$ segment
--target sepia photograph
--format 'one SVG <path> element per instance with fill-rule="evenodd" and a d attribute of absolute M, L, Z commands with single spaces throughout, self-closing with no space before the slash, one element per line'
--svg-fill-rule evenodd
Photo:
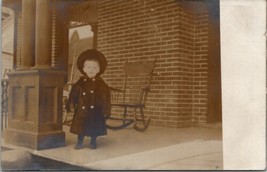
<path fill-rule="evenodd" d="M 266 0 L 1 0 L 1 37 L 1 170 L 6 171 L 23 170 L 27 171 L 40 170 L 71 171 L 120 170 L 264 170 L 266 166 L 266 11 Z"/>

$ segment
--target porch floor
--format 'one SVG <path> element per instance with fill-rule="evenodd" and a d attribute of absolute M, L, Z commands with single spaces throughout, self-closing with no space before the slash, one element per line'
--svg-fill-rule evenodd
<path fill-rule="evenodd" d="M 153 126 L 150 126 L 146 132 L 137 132 L 131 127 L 120 130 L 108 130 L 108 134 L 109 135 L 97 138 L 98 148 L 95 150 L 90 150 L 88 146 L 90 138 L 85 138 L 84 143 L 84 148 L 79 150 L 74 150 L 74 145 L 76 144 L 77 136 L 69 132 L 69 127 L 64 125 L 64 130 L 66 133 L 66 147 L 42 150 L 39 151 L 6 144 L 2 138 L 2 146 L 8 148 L 15 150 L 15 151 L 5 151 L 2 155 L 2 161 L 12 161 L 12 157 L 16 151 L 21 152 L 22 151 L 35 155 L 93 170 L 223 170 L 222 139 L 222 129 L 220 124 L 214 124 L 212 125 L 206 125 L 199 127 L 177 128 L 169 128 Z M 25 156 L 25 154 L 21 154 L 21 156 Z"/>

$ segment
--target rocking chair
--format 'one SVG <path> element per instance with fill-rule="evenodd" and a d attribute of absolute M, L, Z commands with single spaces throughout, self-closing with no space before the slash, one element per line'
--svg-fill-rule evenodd
<path fill-rule="evenodd" d="M 134 124 L 134 129 L 141 132 L 145 131 L 148 127 L 150 122 L 150 118 L 145 116 L 144 112 L 145 104 L 148 93 L 150 90 L 150 84 L 154 75 L 154 71 L 156 60 L 149 62 L 130 62 L 126 61 L 123 67 L 124 72 L 124 76 L 123 89 L 119 89 L 110 87 L 111 95 L 111 103 L 112 113 L 114 109 L 118 111 L 119 109 L 123 111 L 122 116 L 117 116 L 111 115 L 107 121 L 107 128 L 115 130 L 118 129 L 122 129 L 127 127 L 132 124 Z M 120 124 L 114 125 L 109 124 L 109 120 L 119 120 Z M 129 112 L 130 109 L 132 113 Z"/>

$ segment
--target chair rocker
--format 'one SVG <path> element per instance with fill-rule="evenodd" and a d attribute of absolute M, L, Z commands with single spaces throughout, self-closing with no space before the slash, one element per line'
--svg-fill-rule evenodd
<path fill-rule="evenodd" d="M 141 132 L 145 131 L 148 127 L 150 122 L 150 118 L 145 116 L 144 112 L 145 104 L 147 97 L 148 93 L 150 90 L 150 84 L 154 75 L 154 71 L 156 60 L 148 62 L 130 62 L 126 61 L 123 67 L 124 75 L 123 89 L 119 89 L 110 87 L 111 97 L 111 108 L 113 113 L 114 109 L 118 111 L 119 109 L 123 111 L 122 117 L 120 116 L 111 114 L 107 121 L 107 128 L 115 130 L 118 129 L 122 129 L 127 127 L 132 124 L 134 125 L 134 129 Z M 115 126 L 108 123 L 112 120 L 119 120 L 120 124 L 116 123 Z"/>

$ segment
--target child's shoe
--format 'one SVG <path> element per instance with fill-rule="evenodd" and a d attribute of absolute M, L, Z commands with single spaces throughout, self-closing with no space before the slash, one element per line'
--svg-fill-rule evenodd
<path fill-rule="evenodd" d="M 89 144 L 89 148 L 92 149 L 96 149 L 97 147 L 97 146 L 96 142 L 92 142 Z"/>
<path fill-rule="evenodd" d="M 96 149 L 97 148 L 96 139 L 98 137 L 94 136 L 91 136 L 91 140 L 89 146 L 90 149 Z"/>
<path fill-rule="evenodd" d="M 77 143 L 74 148 L 75 149 L 77 150 L 83 148 L 83 145 L 84 135 L 78 135 L 78 139 Z"/>
<path fill-rule="evenodd" d="M 78 150 L 82 148 L 83 146 L 83 144 L 81 143 L 77 143 L 74 148 L 74 149 Z"/>

